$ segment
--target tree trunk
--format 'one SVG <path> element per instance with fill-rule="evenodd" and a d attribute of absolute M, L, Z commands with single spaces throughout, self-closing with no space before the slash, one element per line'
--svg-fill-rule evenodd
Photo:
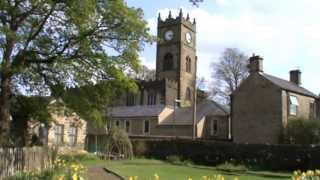
<path fill-rule="evenodd" d="M 3 77 L 2 75 L 1 84 L 0 104 L 0 146 L 3 145 L 9 145 L 10 129 L 10 123 L 11 119 L 10 108 L 11 102 L 10 104 L 11 94 L 11 89 L 10 84 L 11 78 L 9 77 Z"/>

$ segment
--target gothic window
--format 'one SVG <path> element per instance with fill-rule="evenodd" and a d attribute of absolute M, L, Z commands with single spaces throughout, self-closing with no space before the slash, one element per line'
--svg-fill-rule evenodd
<path fill-rule="evenodd" d="M 191 72 L 191 58 L 188 56 L 187 55 L 186 62 L 186 72 L 192 73 Z"/>
<path fill-rule="evenodd" d="M 187 100 L 191 100 L 192 98 L 191 88 L 190 90 L 189 86 L 186 91 L 186 98 Z"/>
<path fill-rule="evenodd" d="M 149 92 L 148 95 L 147 101 L 147 105 L 155 105 L 156 103 L 156 93 L 152 92 Z"/>
<path fill-rule="evenodd" d="M 167 53 L 164 57 L 163 65 L 163 69 L 164 71 L 168 70 L 172 70 L 173 68 L 173 55 L 171 53 Z"/>

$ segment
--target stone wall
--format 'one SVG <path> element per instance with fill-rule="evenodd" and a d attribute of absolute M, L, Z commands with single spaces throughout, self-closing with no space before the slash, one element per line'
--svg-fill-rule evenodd
<path fill-rule="evenodd" d="M 278 143 L 282 130 L 282 106 L 281 89 L 274 85 L 269 81 L 265 79 L 257 73 L 256 73 L 249 76 L 236 91 L 232 94 L 232 108 L 231 112 L 232 124 L 232 134 L 234 142 L 239 143 Z"/>
<path fill-rule="evenodd" d="M 87 129 L 87 125 L 86 121 L 85 121 L 78 116 L 74 114 L 70 116 L 62 116 L 55 114 L 53 116 L 54 122 L 51 123 L 51 126 L 48 132 L 48 145 L 51 146 L 56 145 L 55 142 L 55 129 L 56 125 L 62 125 L 64 126 L 63 139 L 63 144 L 62 144 L 60 149 L 64 152 L 63 148 L 65 151 L 74 150 L 80 150 L 84 149 L 86 134 Z M 74 126 L 77 127 L 77 142 L 75 146 L 70 146 L 69 143 L 69 134 L 70 126 Z"/>
<path fill-rule="evenodd" d="M 201 137 L 207 139 L 228 139 L 229 131 L 228 133 L 229 125 L 229 117 L 227 116 L 207 116 L 205 119 L 204 124 L 203 133 Z M 217 128 L 218 128 L 216 133 L 210 132 L 213 131 L 213 121 L 216 120 L 217 122 Z"/>

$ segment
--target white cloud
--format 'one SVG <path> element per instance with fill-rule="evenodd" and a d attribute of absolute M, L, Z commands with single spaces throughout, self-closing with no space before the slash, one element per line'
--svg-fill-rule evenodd
<path fill-rule="evenodd" d="M 239 49 L 250 55 L 254 52 L 265 58 L 264 64 L 265 72 L 287 79 L 289 70 L 298 66 L 308 73 L 303 73 L 303 85 L 316 93 L 320 93 L 320 84 L 318 79 L 313 77 L 320 75 L 318 71 L 320 64 L 320 23 L 318 19 L 320 15 L 320 1 L 316 0 L 307 0 L 303 1 L 297 0 L 285 0 L 280 2 L 276 1 L 272 3 L 268 0 L 214 0 L 216 4 L 222 5 L 229 4 L 216 13 L 203 8 L 186 8 L 182 7 L 184 14 L 189 11 L 191 18 L 196 17 L 197 25 L 197 43 L 198 65 L 198 75 L 208 78 L 211 76 L 209 63 L 218 60 L 220 54 L 226 47 L 234 47 Z M 157 16 L 148 20 L 151 31 L 154 35 L 156 34 Z M 159 9 L 163 19 L 168 15 L 169 9 Z M 172 9 L 172 16 L 178 15 L 179 9 Z"/>

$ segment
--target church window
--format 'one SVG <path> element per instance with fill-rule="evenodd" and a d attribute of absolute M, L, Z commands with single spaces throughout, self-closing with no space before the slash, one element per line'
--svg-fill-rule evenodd
<path fill-rule="evenodd" d="M 290 96 L 289 99 L 289 104 L 290 102 L 289 109 L 289 114 L 292 115 L 297 115 L 299 103 L 298 102 L 297 97 L 293 96 Z"/>
<path fill-rule="evenodd" d="M 150 132 L 150 121 L 148 120 L 144 120 L 143 129 L 144 134 L 149 134 Z"/>
<path fill-rule="evenodd" d="M 131 125 L 129 120 L 126 120 L 125 123 L 125 129 L 126 133 L 130 133 L 131 129 L 130 125 L 131 127 Z"/>
<path fill-rule="evenodd" d="M 186 59 L 186 72 L 192 73 L 191 72 L 191 58 L 188 56 Z"/>
<path fill-rule="evenodd" d="M 190 90 L 189 86 L 186 91 L 186 98 L 187 100 L 191 100 L 192 98 L 191 88 Z"/>
<path fill-rule="evenodd" d="M 147 105 L 155 105 L 156 103 L 156 94 L 153 92 L 149 92 L 148 95 L 147 101 Z"/>
<path fill-rule="evenodd" d="M 134 106 L 135 104 L 135 96 L 132 94 L 128 94 L 127 99 L 127 106 Z"/>
<path fill-rule="evenodd" d="M 216 120 L 212 120 L 211 123 L 211 136 L 213 136 L 217 134 L 218 132 L 218 120 L 214 119 Z"/>
<path fill-rule="evenodd" d="M 167 53 L 164 57 L 163 65 L 163 69 L 164 71 L 168 70 L 172 70 L 173 68 L 173 55 L 171 53 Z"/>
<path fill-rule="evenodd" d="M 118 129 L 120 126 L 120 121 L 118 120 L 115 121 L 115 125 Z"/>

